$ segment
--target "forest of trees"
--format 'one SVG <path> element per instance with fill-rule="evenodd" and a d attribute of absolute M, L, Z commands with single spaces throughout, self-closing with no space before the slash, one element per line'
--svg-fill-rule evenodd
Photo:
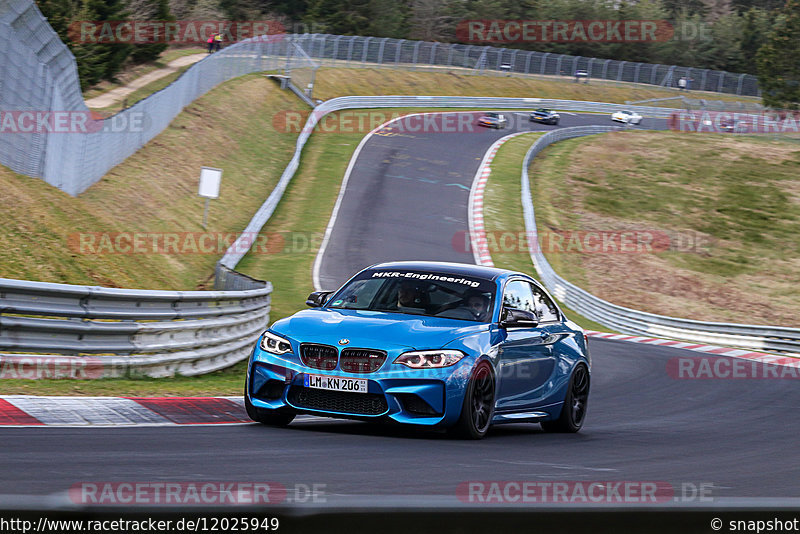
<path fill-rule="evenodd" d="M 78 61 L 82 85 L 89 86 L 100 80 L 112 78 L 126 62 L 147 61 L 157 56 L 166 45 L 107 45 L 75 43 L 66 38 L 69 23 L 76 20 L 278 20 L 290 31 L 402 38 L 446 42 L 459 42 L 458 23 L 467 20 L 668 20 L 674 29 L 674 37 L 661 42 L 622 43 L 578 42 L 559 43 L 521 42 L 494 45 L 514 48 L 622 60 L 677 65 L 758 74 L 763 87 L 778 100 L 797 98 L 800 88 L 797 83 L 800 66 L 800 0 L 519 0 L 512 2 L 501 0 L 36 0 L 54 28 L 70 46 Z"/>

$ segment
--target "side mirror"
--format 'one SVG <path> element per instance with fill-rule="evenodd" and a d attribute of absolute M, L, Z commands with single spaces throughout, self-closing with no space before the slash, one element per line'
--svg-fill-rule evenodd
<path fill-rule="evenodd" d="M 311 292 L 305 304 L 311 307 L 320 307 L 325 304 L 332 291 L 319 291 L 315 292 Z"/>
<path fill-rule="evenodd" d="M 532 312 L 514 308 L 504 308 L 502 313 L 500 322 L 499 324 L 501 328 L 511 328 L 516 327 L 531 328 L 535 328 L 539 323 L 538 317 Z"/>

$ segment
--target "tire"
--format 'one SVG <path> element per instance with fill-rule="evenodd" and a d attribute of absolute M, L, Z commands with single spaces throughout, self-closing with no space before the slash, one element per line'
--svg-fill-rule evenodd
<path fill-rule="evenodd" d="M 495 377 L 491 366 L 487 361 L 482 361 L 474 368 L 465 394 L 460 417 L 456 424 L 450 429 L 450 434 L 463 439 L 482 439 L 488 432 L 494 412 L 495 398 Z"/>
<path fill-rule="evenodd" d="M 246 386 L 244 394 L 245 407 L 247 414 L 252 420 L 265 425 L 272 426 L 287 426 L 292 422 L 296 415 L 294 412 L 288 409 L 277 410 L 265 409 L 253 406 L 249 399 L 249 397 Z"/>
<path fill-rule="evenodd" d="M 551 421 L 545 421 L 540 423 L 543 430 L 552 433 L 574 433 L 580 430 L 585 420 L 590 384 L 590 376 L 588 370 L 584 364 L 577 365 L 570 378 L 567 391 L 561 413 L 558 419 Z"/>

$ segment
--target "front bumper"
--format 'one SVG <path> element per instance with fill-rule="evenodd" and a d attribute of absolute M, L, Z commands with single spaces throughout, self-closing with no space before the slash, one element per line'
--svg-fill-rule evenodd
<path fill-rule="evenodd" d="M 253 406 L 266 409 L 291 409 L 298 412 L 324 416 L 372 420 L 385 419 L 401 423 L 428 426 L 448 426 L 454 424 L 459 417 L 470 374 L 476 358 L 467 356 L 453 366 L 441 369 L 414 370 L 392 362 L 395 356 L 391 356 L 380 370 L 372 373 L 347 373 L 339 370 L 327 371 L 311 368 L 290 359 L 292 355 L 280 357 L 269 354 L 256 347 L 248 369 L 247 394 Z M 335 391 L 305 387 L 305 376 L 309 374 L 360 379 L 367 379 L 367 393 Z"/>

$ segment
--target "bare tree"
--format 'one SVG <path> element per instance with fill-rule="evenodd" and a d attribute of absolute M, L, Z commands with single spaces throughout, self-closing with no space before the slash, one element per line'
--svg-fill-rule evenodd
<path fill-rule="evenodd" d="M 194 7 L 194 3 L 190 0 L 169 0 L 169 4 L 170 12 L 179 20 L 183 20 L 187 18 L 191 12 L 192 8 Z"/>
<path fill-rule="evenodd" d="M 128 18 L 132 20 L 152 20 L 158 10 L 156 3 L 151 0 L 125 0 L 124 4 L 125 10 L 128 14 Z"/>
<path fill-rule="evenodd" d="M 453 16 L 449 14 L 448 3 L 443 0 L 413 0 L 411 7 L 412 11 L 410 21 L 410 38 L 428 41 L 436 41 L 448 39 L 452 37 L 452 28 Z"/>

